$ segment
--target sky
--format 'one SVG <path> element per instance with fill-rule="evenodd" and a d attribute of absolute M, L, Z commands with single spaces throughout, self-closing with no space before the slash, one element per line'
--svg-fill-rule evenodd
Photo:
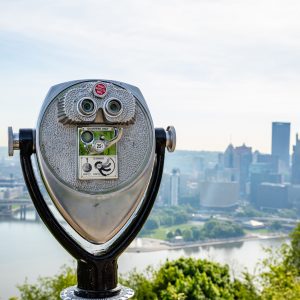
<path fill-rule="evenodd" d="M 0 146 L 7 145 L 7 127 L 12 125 L 15 131 L 19 128 L 34 128 L 43 99 L 51 86 L 58 83 L 78 79 L 94 78 L 118 80 L 132 84 L 140 88 L 148 104 L 156 127 L 174 125 L 177 131 L 177 149 L 224 151 L 230 142 L 237 146 L 245 143 L 263 152 L 271 152 L 271 121 L 291 122 L 291 141 L 293 145 L 296 132 L 300 131 L 300 109 L 298 105 L 300 97 L 300 2 L 287 0 L 150 0 L 130 0 L 114 1 L 104 0 L 36 1 L 0 0 Z"/>

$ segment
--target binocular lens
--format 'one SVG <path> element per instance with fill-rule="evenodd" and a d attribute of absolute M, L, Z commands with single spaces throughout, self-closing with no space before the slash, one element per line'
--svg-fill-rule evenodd
<path fill-rule="evenodd" d="M 79 109 L 81 113 L 88 115 L 93 114 L 95 110 L 95 104 L 93 100 L 88 98 L 84 98 L 86 99 L 81 100 L 79 104 Z"/>
<path fill-rule="evenodd" d="M 109 101 L 106 106 L 106 109 L 109 114 L 115 116 L 119 114 L 120 114 L 120 113 L 122 109 L 122 105 L 120 101 L 116 99 L 113 99 Z"/>
<path fill-rule="evenodd" d="M 92 132 L 90 131 L 84 131 L 83 133 L 82 131 L 81 138 L 82 142 L 83 142 L 87 144 L 91 143 L 93 141 L 94 137 Z"/>

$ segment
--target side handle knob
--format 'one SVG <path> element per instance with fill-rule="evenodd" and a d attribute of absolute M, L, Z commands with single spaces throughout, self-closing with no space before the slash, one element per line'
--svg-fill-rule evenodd
<path fill-rule="evenodd" d="M 13 156 L 14 154 L 14 150 L 19 150 L 20 148 L 19 137 L 19 133 L 13 133 L 13 130 L 11 126 L 9 127 L 8 128 L 8 154 L 9 156 Z"/>
<path fill-rule="evenodd" d="M 174 152 L 176 147 L 176 131 L 174 127 L 175 126 L 168 126 L 166 130 L 166 145 L 168 152 Z"/>

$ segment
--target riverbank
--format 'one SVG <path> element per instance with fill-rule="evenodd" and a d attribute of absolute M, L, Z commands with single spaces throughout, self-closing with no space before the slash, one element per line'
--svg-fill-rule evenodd
<path fill-rule="evenodd" d="M 133 241 L 126 251 L 131 253 L 148 252 L 152 252 L 166 250 L 175 250 L 191 248 L 200 247 L 219 245 L 230 244 L 240 242 L 271 239 L 288 238 L 288 234 L 282 233 L 276 234 L 248 234 L 245 236 L 235 238 L 221 239 L 217 239 L 209 240 L 194 242 L 187 242 L 173 243 L 157 239 L 149 238 L 138 238 Z"/>

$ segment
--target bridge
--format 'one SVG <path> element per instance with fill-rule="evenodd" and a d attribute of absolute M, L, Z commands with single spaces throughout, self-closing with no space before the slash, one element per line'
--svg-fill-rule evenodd
<path fill-rule="evenodd" d="M 13 205 L 31 205 L 29 204 L 33 205 L 31 199 L 13 199 L 11 200 L 0 200 L 0 208 L 1 206 L 4 207 L 2 206 Z"/>
<path fill-rule="evenodd" d="M 4 200 L 0 200 L 0 216 L 12 217 L 14 213 L 20 212 L 20 219 L 22 220 L 26 220 L 26 214 L 28 209 L 32 209 L 34 207 L 32 202 L 31 199 L 14 199 L 10 200 L 6 199 Z M 39 221 L 39 217 L 36 211 L 35 219 Z"/>

